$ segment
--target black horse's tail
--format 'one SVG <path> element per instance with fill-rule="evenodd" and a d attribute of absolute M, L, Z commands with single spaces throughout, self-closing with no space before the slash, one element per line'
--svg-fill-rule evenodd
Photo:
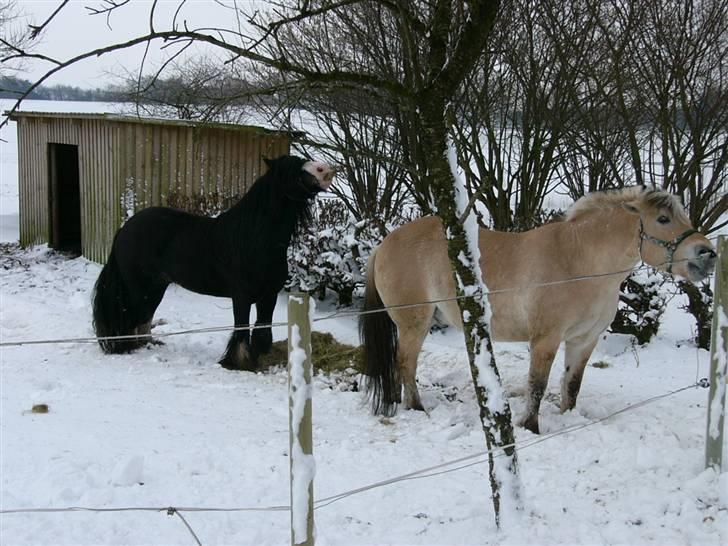
<path fill-rule="evenodd" d="M 134 307 L 129 296 L 129 291 L 121 274 L 115 255 L 116 241 L 115 241 L 107 261 L 102 270 L 95 284 L 93 302 L 93 324 L 96 336 L 100 338 L 136 334 L 138 322 L 135 318 Z M 99 339 L 99 345 L 105 353 L 127 353 L 140 347 L 140 340 L 132 338 L 127 340 Z"/>
<path fill-rule="evenodd" d="M 391 415 L 395 412 L 397 403 L 401 401 L 401 381 L 396 362 L 397 336 L 397 328 L 384 307 L 383 302 L 377 290 L 374 269 L 376 254 L 376 248 L 370 256 L 367 271 L 367 281 L 365 292 L 364 314 L 360 316 L 359 327 L 361 340 L 363 347 L 364 372 L 368 377 L 366 384 L 366 389 L 372 399 L 372 409 L 375 414 Z M 380 312 L 371 312 L 380 309 Z"/>

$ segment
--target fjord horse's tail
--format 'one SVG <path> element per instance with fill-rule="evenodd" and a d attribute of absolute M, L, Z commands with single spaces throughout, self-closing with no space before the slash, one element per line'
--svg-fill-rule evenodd
<path fill-rule="evenodd" d="M 360 317 L 359 324 L 360 336 L 363 348 L 364 372 L 368 377 L 366 384 L 366 389 L 372 400 L 372 409 L 375 414 L 392 415 L 396 409 L 396 405 L 401 399 L 401 381 L 396 361 L 397 339 L 397 328 L 386 310 L 377 288 L 374 267 L 377 249 L 375 248 L 369 258 L 367 270 L 367 281 L 365 291 L 364 313 Z"/>

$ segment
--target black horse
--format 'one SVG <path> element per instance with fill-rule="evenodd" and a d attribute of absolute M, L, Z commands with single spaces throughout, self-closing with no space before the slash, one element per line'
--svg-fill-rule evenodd
<path fill-rule="evenodd" d="M 257 180 L 241 200 L 229 210 L 214 218 L 198 216 L 172 208 L 152 207 L 142 210 L 129 219 L 116 234 L 109 257 L 96 283 L 93 305 L 93 323 L 98 338 L 127 335 L 142 336 L 129 339 L 100 339 L 99 344 L 105 353 L 126 353 L 152 342 L 151 327 L 153 315 L 171 282 L 198 293 L 232 298 L 235 325 L 248 324 L 251 305 L 256 304 L 258 326 L 270 324 L 278 294 L 288 276 L 287 249 L 295 234 L 310 221 L 312 202 L 317 193 L 330 187 L 334 171 L 329 165 L 292 156 L 283 156 L 274 160 L 265 160 L 269 170 Z M 269 351 L 272 343 L 272 333 L 269 327 L 254 330 L 250 341 L 248 329 L 234 331 L 220 363 L 230 369 L 255 369 L 258 356 Z"/>

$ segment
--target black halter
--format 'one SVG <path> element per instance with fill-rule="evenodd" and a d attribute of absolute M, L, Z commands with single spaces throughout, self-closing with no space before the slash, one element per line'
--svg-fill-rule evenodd
<path fill-rule="evenodd" d="M 639 249 L 641 258 L 642 254 L 642 241 L 646 240 L 664 248 L 667 250 L 667 257 L 666 262 L 668 265 L 667 272 L 672 274 L 673 258 L 674 254 L 680 243 L 690 236 L 699 232 L 692 228 L 685 231 L 670 241 L 662 240 L 645 233 L 642 220 L 640 217 L 640 248 Z"/>

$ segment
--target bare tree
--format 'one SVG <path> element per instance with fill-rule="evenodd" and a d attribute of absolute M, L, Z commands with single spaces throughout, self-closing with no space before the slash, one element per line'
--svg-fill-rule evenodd
<path fill-rule="evenodd" d="M 692 2 L 672 0 L 657 6 L 650 4 L 645 6 L 644 26 L 636 41 L 632 55 L 641 86 L 648 91 L 646 103 L 649 114 L 649 132 L 644 154 L 649 160 L 645 162 L 645 177 L 649 182 L 666 188 L 682 197 L 687 206 L 693 224 L 709 234 L 728 224 L 726 213 L 728 209 L 728 74 L 728 2 L 724 0 L 707 0 Z M 706 283 L 701 287 L 680 280 L 678 285 L 688 298 L 686 309 L 695 317 L 697 329 L 696 341 L 701 348 L 709 349 L 712 294 Z"/>
<path fill-rule="evenodd" d="M 585 192 L 633 183 L 649 183 L 669 190 L 681 196 L 686 204 L 693 224 L 707 234 L 724 226 L 728 202 L 726 178 L 728 173 L 728 73 L 725 69 L 728 52 L 728 2 L 724 0 L 673 0 L 657 3 L 645 3 L 638 0 L 584 0 L 582 27 L 591 44 L 582 51 L 584 60 L 581 82 L 574 90 L 573 106 L 577 114 L 575 123 L 567 133 L 562 152 L 572 167 L 559 173 L 571 197 L 576 199 Z M 706 307 L 710 304 L 709 291 L 681 281 L 679 285 L 689 298 L 688 308 L 698 322 L 698 342 L 701 347 L 707 346 L 710 317 Z M 628 312 L 640 287 L 633 278 L 623 287 L 631 301 L 624 300 Z M 619 315 L 612 328 L 629 331 L 639 326 Z M 657 310 L 641 302 L 639 306 L 658 318 Z M 559 62 L 568 62 L 573 57 L 564 51 Z M 646 292 L 638 299 L 651 300 L 650 294 Z M 654 323 L 646 334 L 657 330 Z"/>
<path fill-rule="evenodd" d="M 502 513 L 510 514 L 521 507 L 516 455 L 510 408 L 504 395 L 492 350 L 487 313 L 487 302 L 477 270 L 477 261 L 471 250 L 478 246 L 459 221 L 464 210 L 457 205 L 455 176 L 447 157 L 454 113 L 453 106 L 460 88 L 471 75 L 485 48 L 498 11 L 499 2 L 495 0 L 290 0 L 270 2 L 266 13 L 244 14 L 238 10 L 230 28 L 192 28 L 175 17 L 164 31 L 154 17 L 156 2 L 151 5 L 148 31 L 135 38 L 82 54 L 72 59 L 55 61 L 55 67 L 38 80 L 37 86 L 62 68 L 89 57 L 153 41 L 164 41 L 167 47 L 179 46 L 178 53 L 188 44 L 207 44 L 228 55 L 226 63 L 230 64 L 242 59 L 276 70 L 281 78 L 274 84 L 281 90 L 305 92 L 313 87 L 332 91 L 361 90 L 375 100 L 398 105 L 410 140 L 413 170 L 417 175 L 418 196 L 431 204 L 443 221 L 464 327 L 465 341 L 486 440 L 489 448 L 490 477 L 496 520 L 500 524 Z M 298 49 L 293 56 L 280 38 L 289 29 L 305 28 L 312 23 L 320 33 L 328 19 L 351 11 L 361 5 L 378 7 L 398 32 L 401 47 L 396 56 L 399 69 L 390 74 L 378 69 L 364 51 L 352 46 L 350 39 L 341 43 L 335 64 L 320 63 L 313 67 Z M 108 0 L 99 13 L 109 13 L 124 6 L 125 2 Z M 255 31 L 243 29 L 242 19 L 246 19 Z M 504 400 L 502 404 L 492 404 L 492 400 Z"/>
<path fill-rule="evenodd" d="M 481 57 L 479 69 L 465 87 L 458 119 L 458 148 L 464 155 L 461 161 L 467 175 L 472 200 L 480 200 L 488 211 L 492 227 L 503 230 L 528 229 L 544 222 L 543 205 L 545 197 L 561 182 L 573 176 L 573 166 L 578 163 L 566 142 L 579 120 L 578 111 L 585 107 L 588 90 L 584 89 L 584 69 L 590 58 L 593 35 L 589 32 L 590 16 L 580 3 L 565 4 L 548 0 L 536 3 L 523 0 L 513 0 L 505 6 L 494 29 L 490 49 Z"/>
<path fill-rule="evenodd" d="M 338 194 L 356 218 L 369 218 L 377 223 L 384 234 L 385 225 L 399 223 L 404 204 L 413 205 L 425 213 L 432 212 L 431 199 L 421 176 L 426 167 L 415 162 L 422 155 L 417 142 L 417 133 L 410 128 L 418 120 L 410 106 L 396 97 L 360 88 L 337 89 L 335 94 L 325 87 L 309 86 L 305 91 L 282 84 L 274 99 L 259 105 L 277 125 L 286 126 L 293 130 L 302 130 L 301 117 L 305 117 L 311 143 L 325 153 L 327 149 L 343 166 L 347 188 Z M 278 30 L 278 38 L 288 53 L 311 70 L 327 69 L 334 70 L 357 68 L 393 81 L 401 81 L 407 65 L 402 62 L 403 46 L 400 30 L 402 23 L 384 2 L 359 2 L 331 13 L 323 19 L 314 19 Z M 280 75 L 269 72 L 259 74 L 258 81 L 275 81 Z"/>
<path fill-rule="evenodd" d="M 183 119 L 205 122 L 239 122 L 245 116 L 244 107 L 249 104 L 254 86 L 244 78 L 230 73 L 221 62 L 209 57 L 199 56 L 183 61 L 173 61 L 157 70 L 149 76 L 128 70 L 114 77 L 120 82 L 114 88 L 117 100 L 129 104 L 140 114 L 154 117 Z"/>
<path fill-rule="evenodd" d="M 23 68 L 23 63 L 29 56 L 33 55 L 29 48 L 31 40 L 31 31 L 19 25 L 22 18 L 22 12 L 18 4 L 15 0 L 4 0 L 0 5 L 0 59 L 4 59 L 10 57 L 15 57 L 15 62 L 6 62 L 0 63 L 0 76 L 5 76 L 17 72 Z"/>
<path fill-rule="evenodd" d="M 583 179 L 582 187 L 597 189 L 614 185 L 651 183 L 682 195 L 694 224 L 709 234 L 722 226 L 720 219 L 728 209 L 728 199 L 725 195 L 728 158 L 728 73 L 725 69 L 728 52 L 728 0 L 673 0 L 657 3 L 645 3 L 638 0 L 583 0 L 583 33 L 589 36 L 590 46 L 582 51 L 584 58 L 582 80 L 575 90 L 580 96 L 571 102 L 578 115 L 566 145 L 568 153 L 575 154 L 572 163 L 583 165 L 588 178 Z M 577 197 L 582 194 L 573 175 L 568 190 Z M 564 51 L 559 60 L 566 63 L 572 57 Z"/>
<path fill-rule="evenodd" d="M 638 72 L 640 86 L 646 90 L 649 119 L 649 136 L 646 144 L 645 179 L 682 196 L 687 205 L 693 223 L 709 233 L 728 223 L 723 217 L 728 208 L 726 189 L 728 152 L 728 56 L 728 0 L 703 0 L 699 2 L 672 0 L 659 5 L 647 4 L 645 10 L 645 24 L 633 46 L 632 59 Z"/>
<path fill-rule="evenodd" d="M 365 88 L 373 99 L 392 109 L 407 164 L 416 175 L 413 179 L 413 189 L 420 202 L 429 204 L 441 217 L 445 226 L 449 253 L 464 319 L 466 344 L 486 439 L 489 446 L 512 444 L 513 434 L 508 404 L 496 409 L 487 402 L 501 390 L 491 346 L 484 298 L 465 298 L 466 291 L 480 284 L 477 273 L 470 264 L 474 263 L 464 226 L 459 222 L 462 212 L 456 205 L 454 174 L 446 156 L 454 114 L 453 106 L 461 87 L 474 69 L 485 48 L 497 11 L 497 3 L 484 1 L 460 2 L 441 1 L 425 3 L 412 1 L 393 4 L 386 2 L 362 2 L 328 14 L 337 21 L 344 20 L 344 27 L 365 34 L 367 47 L 342 47 L 331 49 L 315 43 L 309 48 L 303 37 L 310 36 L 311 24 L 319 24 L 318 31 L 326 35 L 338 27 L 309 19 L 299 25 L 291 26 L 279 34 L 272 56 L 289 54 L 288 44 L 296 44 L 297 58 L 307 60 L 306 70 L 318 70 L 328 74 L 340 74 L 352 69 L 369 78 L 356 84 L 356 88 Z M 512 486 L 506 490 L 498 488 L 503 479 L 502 472 L 516 473 L 515 452 L 506 448 L 507 464 L 499 469 L 490 455 L 490 474 L 497 522 L 500 516 L 500 504 L 505 498 L 510 510 L 520 504 L 517 482 L 509 480 Z M 351 15 L 360 4 L 377 12 L 377 28 L 369 30 L 371 10 L 360 13 L 361 26 L 351 23 L 357 19 Z M 480 377 L 479 361 L 489 354 L 490 370 L 498 383 L 489 382 Z M 391 51 L 391 56 L 371 56 L 370 52 Z M 260 22 L 260 28 L 271 28 L 276 22 Z M 291 90 L 290 80 L 286 80 L 286 89 Z M 282 52 L 279 48 L 280 44 L 286 44 Z"/>

